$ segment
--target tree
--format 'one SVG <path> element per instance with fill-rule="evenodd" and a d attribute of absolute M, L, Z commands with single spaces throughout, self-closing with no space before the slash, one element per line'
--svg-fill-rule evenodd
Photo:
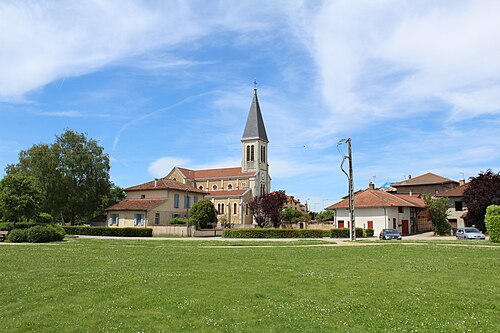
<path fill-rule="evenodd" d="M 217 213 L 215 208 L 212 202 L 208 200 L 204 200 L 194 203 L 189 213 L 189 220 L 198 228 L 206 228 L 216 223 L 217 223 Z"/>
<path fill-rule="evenodd" d="M 14 222 L 31 219 L 39 214 L 40 192 L 36 185 L 35 180 L 32 176 L 25 175 L 17 173 L 13 173 L 5 176 L 0 182 L 0 209 L 3 215 L 3 219 Z"/>
<path fill-rule="evenodd" d="M 451 226 L 448 220 L 448 199 L 445 197 L 433 197 L 428 194 L 424 194 L 423 198 L 430 213 L 431 221 L 433 228 L 434 234 L 441 235 L 450 235 Z"/>
<path fill-rule="evenodd" d="M 496 243 L 500 243 L 500 205 L 491 205 L 487 207 L 487 212 L 485 216 L 485 220 L 488 233 L 491 241 Z"/>
<path fill-rule="evenodd" d="M 298 219 L 302 217 L 302 213 L 295 209 L 288 207 L 284 209 L 282 216 L 283 216 L 283 220 L 288 223 L 291 223 L 295 220 L 293 219 Z"/>
<path fill-rule="evenodd" d="M 253 215 L 256 222 L 259 226 L 264 227 L 268 224 L 275 228 L 277 228 L 281 225 L 282 221 L 283 208 L 287 200 L 285 192 L 280 190 L 281 191 L 275 191 L 270 193 L 266 193 L 258 197 L 255 197 L 249 204 Z"/>
<path fill-rule="evenodd" d="M 321 221 L 333 221 L 334 219 L 334 211 L 332 210 L 325 210 L 316 214 L 316 220 Z"/>
<path fill-rule="evenodd" d="M 48 212 L 55 218 L 64 222 L 68 221 L 72 224 L 87 221 L 103 210 L 107 198 L 110 194 L 111 186 L 109 179 L 109 158 L 97 141 L 87 138 L 85 134 L 81 134 L 67 129 L 62 135 L 56 137 L 56 141 L 52 145 L 42 144 L 35 145 L 26 151 L 22 151 L 19 155 L 19 163 L 15 165 L 9 165 L 6 169 L 7 175 L 16 174 L 34 177 L 37 188 L 41 191 L 40 205 L 41 211 Z"/>
<path fill-rule="evenodd" d="M 467 226 L 475 225 L 479 229 L 486 232 L 486 228 L 484 220 L 488 205 L 500 205 L 500 173 L 494 173 L 490 168 L 485 172 L 480 172 L 477 177 L 471 178 L 468 186 L 463 195 L 463 201 L 467 207 L 468 210 L 464 218 L 464 221 Z"/>

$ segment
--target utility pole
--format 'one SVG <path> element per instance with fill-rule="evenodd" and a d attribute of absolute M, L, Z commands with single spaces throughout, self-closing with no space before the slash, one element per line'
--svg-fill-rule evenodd
<path fill-rule="evenodd" d="M 340 140 L 337 147 L 343 158 L 341 165 L 341 169 L 346 175 L 348 179 L 349 193 L 349 209 L 350 231 L 350 240 L 356 240 L 355 227 L 354 201 L 354 193 L 353 176 L 352 157 L 351 144 L 351 140 L 352 139 L 349 138 Z M 342 153 L 339 146 L 344 143 L 347 143 L 348 147 L 348 155 L 346 156 Z M 349 161 L 349 167 L 347 173 L 343 168 L 343 164 L 346 159 Z"/>

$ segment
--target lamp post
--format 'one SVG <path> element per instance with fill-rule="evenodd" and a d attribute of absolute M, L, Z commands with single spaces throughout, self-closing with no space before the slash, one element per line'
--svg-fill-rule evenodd
<path fill-rule="evenodd" d="M 341 154 L 343 158 L 341 164 L 341 169 L 346 175 L 348 179 L 349 191 L 349 208 L 350 230 L 350 240 L 356 240 L 355 229 L 355 222 L 354 205 L 353 176 L 352 159 L 351 142 L 351 138 L 346 138 L 348 139 L 343 139 L 338 142 L 337 148 Z M 340 145 L 346 143 L 348 147 L 348 152 L 347 156 L 343 153 L 342 153 L 340 149 Z M 348 173 L 343 169 L 343 165 L 346 159 L 348 160 L 349 164 Z"/>

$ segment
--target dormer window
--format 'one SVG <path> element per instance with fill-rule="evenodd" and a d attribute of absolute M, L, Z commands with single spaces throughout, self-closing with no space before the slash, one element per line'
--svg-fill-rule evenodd
<path fill-rule="evenodd" d="M 199 189 L 202 190 L 203 190 L 203 186 L 199 186 Z"/>
<path fill-rule="evenodd" d="M 228 190 L 232 190 L 233 188 L 232 184 L 229 184 L 227 187 Z"/>
<path fill-rule="evenodd" d="M 217 190 L 218 189 L 217 185 L 213 185 L 212 188 L 213 190 Z"/>
<path fill-rule="evenodd" d="M 145 199 L 146 195 L 145 197 L 145 194 L 142 194 L 141 197 L 141 199 Z"/>

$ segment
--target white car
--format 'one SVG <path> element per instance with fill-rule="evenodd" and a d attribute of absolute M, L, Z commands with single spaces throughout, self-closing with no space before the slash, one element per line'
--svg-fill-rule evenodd
<path fill-rule="evenodd" d="M 456 238 L 459 239 L 469 239 L 467 240 L 477 239 L 484 240 L 485 236 L 481 231 L 476 228 L 471 227 L 467 227 L 465 228 L 458 228 L 456 234 Z"/>

